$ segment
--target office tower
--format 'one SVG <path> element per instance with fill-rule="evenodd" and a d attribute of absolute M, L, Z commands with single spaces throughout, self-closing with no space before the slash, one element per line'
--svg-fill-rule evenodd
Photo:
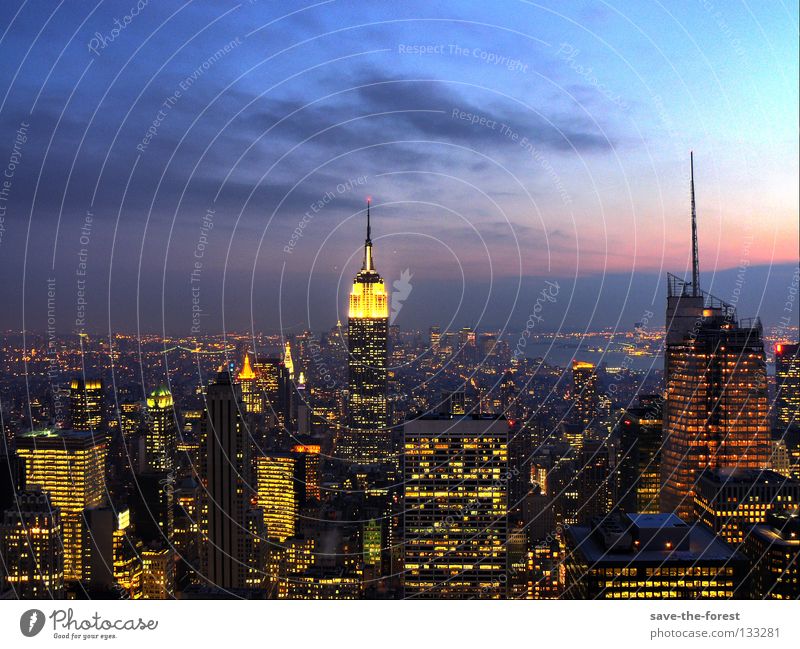
<path fill-rule="evenodd" d="M 246 513 L 250 496 L 249 481 L 249 446 L 241 415 L 244 409 L 239 386 L 232 381 L 229 372 L 223 369 L 218 374 L 216 380 L 208 385 L 206 396 L 206 406 L 201 425 L 204 451 L 201 455 L 201 468 L 203 503 L 202 519 L 205 537 L 201 554 L 204 577 L 217 588 L 245 588 L 247 571 L 245 556 Z"/>
<path fill-rule="evenodd" d="M 665 511 L 674 511 L 687 520 L 693 516 L 694 485 L 700 472 L 706 468 L 732 467 L 760 469 L 768 466 L 771 450 L 768 426 L 767 380 L 760 322 L 740 326 L 732 314 L 724 315 L 718 307 L 706 308 L 694 336 L 687 336 L 683 341 L 669 346 L 671 373 L 668 379 L 664 423 L 665 435 L 662 453 L 662 477 L 661 508 Z"/>
<path fill-rule="evenodd" d="M 765 522 L 770 511 L 795 508 L 800 504 L 800 482 L 786 478 L 770 470 L 758 470 L 728 467 L 701 472 L 695 491 L 695 517 L 732 545 L 739 545 L 744 539 L 745 530 L 748 526 Z"/>
<path fill-rule="evenodd" d="M 768 465 L 770 454 L 768 426 L 767 380 L 761 325 L 759 320 L 738 322 L 735 308 L 700 290 L 692 157 L 691 190 L 692 257 L 692 282 L 688 283 L 672 275 L 668 275 L 667 326 L 665 357 L 666 398 L 664 412 L 664 439 L 661 464 L 661 509 L 691 520 L 693 514 L 694 486 L 700 472 L 705 468 L 732 467 L 761 469 Z"/>
<path fill-rule="evenodd" d="M 461 415 L 466 414 L 466 393 L 462 390 L 447 390 L 441 392 L 441 397 L 438 411 L 444 414 Z"/>
<path fill-rule="evenodd" d="M 362 267 L 354 279 L 349 300 L 348 329 L 349 362 L 348 425 L 341 436 L 337 454 L 344 459 L 359 464 L 377 464 L 389 462 L 391 451 L 387 404 L 388 381 L 387 372 L 388 301 L 384 281 L 375 269 L 373 260 L 369 208 L 368 202 L 367 211 L 367 230 Z"/>
<path fill-rule="evenodd" d="M 293 401 L 295 408 L 293 419 L 296 424 L 295 429 L 298 434 L 305 436 L 310 433 L 311 421 L 311 409 L 309 405 L 306 390 L 306 381 L 304 373 L 301 371 L 295 386 L 295 398 Z"/>
<path fill-rule="evenodd" d="M 4 511 L 0 526 L 0 556 L 2 560 L 0 575 L 5 583 L 0 582 L 0 591 L 9 588 L 16 599 L 62 599 L 64 595 L 64 570 L 62 549 L 60 512 L 57 507 L 53 507 L 47 495 L 37 485 L 19 493 L 13 506 Z"/>
<path fill-rule="evenodd" d="M 593 521 L 590 526 L 571 526 L 566 529 L 565 587 L 563 598 L 568 599 L 725 599 L 735 597 L 748 576 L 749 561 L 700 523 L 687 523 L 673 514 L 621 514 Z"/>
<path fill-rule="evenodd" d="M 156 549 L 146 548 L 141 551 L 142 567 L 142 599 L 156 599 L 161 600 L 174 598 L 174 561 L 173 550 L 169 548 L 162 548 Z"/>
<path fill-rule="evenodd" d="M 242 397 L 247 413 L 259 413 L 263 412 L 263 396 L 258 384 L 256 373 L 251 366 L 249 354 L 245 353 L 242 367 L 237 376 L 237 381 L 241 387 Z"/>
<path fill-rule="evenodd" d="M 288 373 L 288 377 L 290 380 L 294 378 L 294 364 L 291 350 L 291 346 L 290 341 L 286 340 L 284 347 L 284 351 L 283 364 L 286 369 Z"/>
<path fill-rule="evenodd" d="M 300 491 L 303 485 L 298 475 L 300 458 L 293 454 L 272 454 L 256 458 L 256 481 L 259 506 L 262 510 L 267 537 L 281 542 L 295 534 L 300 502 Z"/>
<path fill-rule="evenodd" d="M 139 431 L 142 424 L 142 411 L 141 402 L 137 401 L 126 400 L 119 403 L 118 415 L 120 430 L 124 441 L 126 442 L 135 436 Z"/>
<path fill-rule="evenodd" d="M 589 440 L 584 445 L 578 457 L 578 498 L 579 502 L 578 521 L 584 523 L 596 517 L 603 517 L 612 510 L 614 489 L 612 481 L 614 477 L 615 455 L 613 446 L 608 442 Z"/>
<path fill-rule="evenodd" d="M 136 531 L 137 537 L 146 543 L 168 545 L 172 544 L 174 531 L 174 496 L 176 477 L 173 473 L 162 471 L 149 471 L 137 475 L 135 489 L 129 500 L 132 510 L 132 521 Z"/>
<path fill-rule="evenodd" d="M 586 438 L 584 423 L 571 423 L 562 421 L 559 426 L 561 439 L 568 444 L 574 451 L 576 455 L 581 452 Z"/>
<path fill-rule="evenodd" d="M 303 482 L 301 486 L 304 492 L 304 500 L 308 501 L 313 500 L 319 501 L 321 498 L 321 484 L 322 480 L 321 469 L 321 447 L 317 444 L 296 444 L 291 448 L 292 453 L 299 457 L 302 469 L 302 478 Z"/>
<path fill-rule="evenodd" d="M 800 344 L 779 343 L 775 347 L 776 383 L 775 416 L 775 426 L 774 437 L 785 445 L 788 458 L 788 474 L 796 479 L 800 479 Z"/>
<path fill-rule="evenodd" d="M 79 431 L 90 431 L 99 432 L 105 430 L 105 423 L 103 409 L 103 386 L 101 380 L 93 380 L 73 379 L 70 384 L 70 413 L 72 430 Z"/>
<path fill-rule="evenodd" d="M 627 408 L 617 427 L 617 432 L 620 442 L 620 460 L 618 466 L 617 504 L 624 512 L 659 513 L 660 472 L 660 458 L 663 429 L 663 399 L 656 395 L 641 395 L 637 406 Z"/>
<path fill-rule="evenodd" d="M 403 536 L 405 597 L 459 599 L 480 598 L 497 599 L 505 596 L 507 524 L 508 423 L 501 417 L 436 415 L 423 416 L 404 425 L 403 445 L 404 531 Z"/>
<path fill-rule="evenodd" d="M 168 472 L 175 469 L 178 443 L 177 426 L 173 398 L 168 388 L 163 385 L 151 392 L 146 402 L 147 406 L 147 430 L 145 442 L 145 455 L 147 471 Z"/>
<path fill-rule="evenodd" d="M 112 537 L 113 580 L 123 599 L 140 599 L 142 595 L 142 574 L 141 543 L 130 534 L 130 510 L 125 509 L 117 511 L 117 525 Z"/>
<path fill-rule="evenodd" d="M 768 513 L 765 521 L 745 528 L 744 541 L 742 548 L 745 555 L 749 557 L 754 565 L 750 575 L 751 583 L 750 597 L 754 599 L 773 599 L 796 600 L 800 597 L 800 510 L 795 508 L 777 509 Z"/>
<path fill-rule="evenodd" d="M 19 455 L 7 448 L 4 443 L 0 440 L 0 512 L 4 511 L 16 502 L 17 493 L 25 488 L 25 476 L 24 463 Z"/>
<path fill-rule="evenodd" d="M 17 452 L 25 463 L 26 486 L 38 485 L 49 496 L 52 506 L 60 508 L 64 558 L 64 577 L 67 582 L 90 578 L 88 561 L 90 550 L 87 527 L 84 520 L 84 509 L 102 505 L 105 497 L 105 473 L 107 446 L 104 436 L 82 431 L 43 429 L 17 435 Z"/>
<path fill-rule="evenodd" d="M 289 410 L 291 401 L 290 397 L 291 383 L 288 371 L 283 361 L 279 359 L 265 359 L 254 362 L 253 367 L 256 374 L 256 385 L 259 392 L 264 398 L 263 408 L 273 425 L 285 428 L 290 422 Z"/>
<path fill-rule="evenodd" d="M 776 425 L 780 434 L 784 433 L 791 427 L 800 427 L 800 344 L 778 343 L 775 348 L 776 390 L 775 408 L 776 412 Z"/>
<path fill-rule="evenodd" d="M 430 348 L 434 351 L 438 351 L 441 337 L 441 328 L 437 325 L 432 325 L 429 330 L 429 344 Z"/>
<path fill-rule="evenodd" d="M 595 365 L 589 362 L 572 360 L 572 374 L 573 384 L 572 388 L 573 404 L 573 422 L 582 424 L 584 428 L 589 426 L 594 419 L 597 413 L 598 404 L 597 377 Z"/>

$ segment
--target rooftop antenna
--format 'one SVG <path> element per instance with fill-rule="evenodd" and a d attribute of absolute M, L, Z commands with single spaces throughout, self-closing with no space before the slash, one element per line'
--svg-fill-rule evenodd
<path fill-rule="evenodd" d="M 695 197 L 695 191 L 693 169 L 693 151 L 690 151 L 690 166 L 691 206 L 691 222 L 692 244 L 692 294 L 695 298 L 700 294 L 699 283 L 699 261 L 697 231 L 697 221 Z"/>

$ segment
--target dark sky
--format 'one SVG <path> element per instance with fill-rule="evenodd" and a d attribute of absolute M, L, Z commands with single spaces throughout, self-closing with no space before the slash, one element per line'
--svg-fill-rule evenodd
<path fill-rule="evenodd" d="M 0 161 L 6 180 L 0 199 L 1 329 L 45 330 L 49 279 L 54 279 L 56 329 L 73 332 L 80 317 L 89 331 L 190 333 L 193 303 L 203 312 L 201 331 L 326 329 L 345 314 L 346 293 L 360 262 L 366 196 L 372 196 L 376 263 L 391 289 L 406 268 L 411 276 L 396 324 L 411 328 L 432 324 L 520 329 L 548 280 L 562 287 L 542 326 L 545 330 L 632 326 L 649 309 L 663 322 L 665 272 L 685 275 L 689 262 L 688 153 L 694 148 L 703 286 L 771 324 L 782 318 L 798 265 L 797 4 L 628 3 L 428 2 L 139 2 L 6 2 L 0 17 Z"/>

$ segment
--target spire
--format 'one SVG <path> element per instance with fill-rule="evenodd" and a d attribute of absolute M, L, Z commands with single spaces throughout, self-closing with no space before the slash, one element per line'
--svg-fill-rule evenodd
<path fill-rule="evenodd" d="M 700 294 L 699 283 L 699 261 L 697 231 L 697 221 L 695 197 L 695 191 L 693 169 L 693 152 L 690 152 L 690 170 L 691 202 L 691 221 L 692 243 L 692 295 L 696 297 Z"/>
<path fill-rule="evenodd" d="M 371 199 L 367 198 L 367 233 L 365 242 L 364 257 L 362 267 L 362 271 L 375 271 L 373 263 L 372 254 L 371 228 L 370 221 L 370 207 Z"/>
<path fill-rule="evenodd" d="M 243 380 L 254 379 L 256 376 L 251 366 L 248 353 L 244 353 L 244 359 L 242 368 L 237 377 L 239 380 Z"/>

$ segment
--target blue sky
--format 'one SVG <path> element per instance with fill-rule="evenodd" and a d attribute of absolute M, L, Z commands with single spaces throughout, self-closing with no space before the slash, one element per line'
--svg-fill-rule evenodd
<path fill-rule="evenodd" d="M 6 309 L 0 327 L 40 329 L 46 325 L 46 279 L 58 279 L 58 329 L 72 330 L 79 293 L 86 303 L 87 328 L 189 333 L 193 297 L 201 304 L 203 330 L 328 328 L 343 314 L 348 286 L 359 264 L 366 196 L 373 196 L 377 265 L 390 284 L 408 267 L 414 287 L 396 324 L 409 327 L 444 322 L 488 328 L 522 326 L 540 285 L 549 278 L 568 286 L 547 327 L 628 326 L 648 307 L 663 312 L 663 273 L 688 269 L 688 151 L 695 150 L 703 286 L 727 297 L 737 266 L 749 268 L 740 311 L 778 319 L 797 264 L 798 216 L 797 3 L 647 2 L 636 3 L 428 2 L 147 2 L 114 2 L 6 2 L 1 21 L 0 165 L 19 157 L 9 188 L 0 249 Z M 75 274 L 82 247 L 87 256 L 83 290 Z M 88 237 L 80 240 L 88 211 L 93 219 Z M 213 229 L 203 232 L 206 211 L 213 210 Z M 25 143 L 16 134 L 24 123 Z"/>

